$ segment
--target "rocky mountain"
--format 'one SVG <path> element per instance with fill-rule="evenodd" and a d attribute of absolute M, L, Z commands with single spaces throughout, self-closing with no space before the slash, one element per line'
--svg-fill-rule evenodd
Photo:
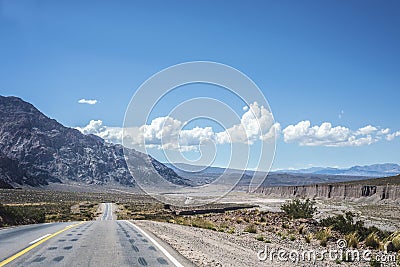
<path fill-rule="evenodd" d="M 384 164 L 377 164 L 362 166 L 354 166 L 350 168 L 341 169 L 337 168 L 332 168 L 314 167 L 306 169 L 292 170 L 281 170 L 277 172 L 281 173 L 304 174 L 310 174 L 333 175 L 339 175 L 354 176 L 377 177 L 386 177 L 395 175 L 400 174 L 400 165 L 391 163 L 386 163 Z"/>
<path fill-rule="evenodd" d="M 47 117 L 32 105 L 16 97 L 6 97 L 0 96 L 0 187 L 23 186 L 40 186 L 52 183 L 64 183 L 75 182 L 88 184 L 105 185 L 134 186 L 135 182 L 128 169 L 125 160 L 122 146 L 108 143 L 95 135 L 85 135 L 77 130 L 63 126 L 55 120 Z M 150 157 L 150 162 L 157 167 L 157 171 L 167 180 L 179 184 L 188 184 L 186 180 L 180 177 L 172 170 Z M 138 157 L 148 157 L 144 154 L 136 153 Z"/>

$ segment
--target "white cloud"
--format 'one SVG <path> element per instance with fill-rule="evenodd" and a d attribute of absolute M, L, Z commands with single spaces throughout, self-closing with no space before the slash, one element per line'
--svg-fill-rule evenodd
<path fill-rule="evenodd" d="M 253 102 L 241 118 L 240 124 L 236 124 L 222 132 L 216 133 L 216 139 L 217 143 L 221 144 L 228 143 L 241 143 L 252 144 L 258 140 L 267 141 L 277 137 L 280 130 L 280 123 L 274 123 L 273 114 L 263 106 L 260 106 L 257 102 Z"/>
<path fill-rule="evenodd" d="M 235 143 L 241 143 L 252 144 L 258 140 L 269 141 L 276 137 L 280 130 L 280 123 L 274 123 L 272 114 L 264 107 L 255 102 L 248 107 L 247 111 L 243 114 L 239 123 L 224 131 L 215 133 L 211 127 L 195 127 L 191 129 L 183 129 L 186 123 L 170 117 L 159 117 L 154 119 L 148 124 L 128 129 L 129 138 L 133 145 L 141 145 L 145 143 L 147 147 L 152 147 L 185 151 L 197 149 L 202 142 L 214 142 L 218 144 Z M 121 143 L 122 139 L 122 128 L 104 126 L 101 120 L 91 120 L 87 126 L 76 128 L 85 134 L 94 134 L 99 136 L 110 142 Z"/>
<path fill-rule="evenodd" d="M 396 131 L 396 132 L 389 134 L 386 135 L 386 139 L 389 141 L 391 141 L 395 139 L 396 137 L 400 136 L 400 131 Z"/>
<path fill-rule="evenodd" d="M 93 134 L 98 136 L 102 138 L 108 142 L 121 144 L 122 142 L 122 128 L 118 127 L 112 127 L 104 126 L 102 121 L 100 120 L 91 120 L 87 126 L 83 127 L 76 127 L 76 129 L 80 131 L 84 134 Z"/>
<path fill-rule="evenodd" d="M 94 99 L 89 100 L 85 99 L 81 99 L 77 101 L 79 102 L 78 103 L 82 104 L 86 104 L 93 105 L 97 103 L 98 101 Z"/>
<path fill-rule="evenodd" d="M 389 134 L 390 130 L 389 128 L 387 128 L 379 130 L 380 131 L 376 134 L 380 135 L 384 135 Z"/>
<path fill-rule="evenodd" d="M 378 129 L 376 127 L 369 125 L 366 126 L 361 128 L 355 133 L 358 135 L 367 135 L 377 131 Z"/>
<path fill-rule="evenodd" d="M 331 123 L 327 122 L 322 123 L 320 126 L 311 126 L 310 121 L 306 120 L 307 121 L 302 121 L 295 125 L 288 125 L 283 131 L 284 137 L 284 141 L 288 143 L 296 142 L 304 146 L 330 146 L 334 147 L 345 146 L 358 146 L 369 145 L 380 140 L 376 133 L 379 130 L 375 127 L 370 125 L 360 128 L 355 131 L 353 131 L 346 127 L 340 126 L 333 127 Z"/>

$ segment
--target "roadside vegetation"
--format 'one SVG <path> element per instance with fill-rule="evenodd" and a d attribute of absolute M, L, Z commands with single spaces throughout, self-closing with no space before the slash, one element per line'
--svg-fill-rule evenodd
<path fill-rule="evenodd" d="M 367 227 L 355 214 L 348 212 L 344 214 L 334 216 L 318 221 L 312 217 L 317 212 L 314 201 L 306 199 L 289 201 L 282 206 L 282 212 L 261 211 L 256 208 L 246 208 L 222 212 L 214 212 L 215 209 L 210 208 L 210 212 L 196 215 L 196 209 L 189 215 L 184 215 L 170 207 L 166 207 L 160 204 L 155 205 L 150 209 L 133 204 L 122 206 L 124 218 L 148 219 L 221 232 L 231 235 L 241 236 L 243 235 L 252 237 L 256 242 L 269 243 L 278 240 L 282 242 L 299 242 L 326 247 L 336 247 L 336 242 L 340 239 L 346 240 L 349 248 L 370 249 L 377 251 L 385 249 L 389 251 L 396 252 L 400 250 L 400 232 L 392 233 L 382 231 L 375 227 Z"/>
<path fill-rule="evenodd" d="M 12 189 L 0 189 L 0 227 L 49 222 L 74 221 L 83 221 L 92 220 L 99 216 L 98 211 L 99 203 L 105 202 L 122 203 L 137 203 L 140 207 L 144 202 L 144 207 L 149 203 L 155 202 L 150 198 L 142 195 L 136 195 L 116 193 L 112 192 L 108 193 L 66 192 L 60 191 L 22 190 Z"/>
<path fill-rule="evenodd" d="M 45 212 L 38 207 L 28 206 L 5 206 L 2 204 L 0 204 L 0 227 L 11 225 L 29 224 L 40 223 L 45 222 Z"/>
<path fill-rule="evenodd" d="M 316 209 L 315 205 L 315 201 L 309 200 L 311 199 L 307 199 L 304 201 L 299 200 L 301 199 L 295 199 L 289 201 L 281 206 L 281 208 L 287 215 L 289 217 L 293 219 L 298 219 L 303 218 L 305 219 L 312 218 L 317 209 Z"/>
<path fill-rule="evenodd" d="M 0 227 L 28 224 L 32 224 L 50 222 L 73 221 L 85 221 L 94 219 L 96 216 L 96 212 L 98 207 L 98 203 L 83 202 L 77 203 L 71 202 L 69 203 L 47 203 L 25 204 L 0 204 Z"/>

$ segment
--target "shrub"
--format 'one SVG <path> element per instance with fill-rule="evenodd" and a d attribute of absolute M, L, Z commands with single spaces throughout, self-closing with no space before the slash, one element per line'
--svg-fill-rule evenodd
<path fill-rule="evenodd" d="M 301 201 L 300 199 L 295 199 L 290 201 L 289 201 L 282 205 L 281 208 L 290 218 L 298 219 L 299 218 L 312 218 L 315 212 L 316 212 L 315 201 L 311 201 L 310 199 L 306 199 L 305 201 Z"/>
<path fill-rule="evenodd" d="M 256 237 L 256 240 L 260 241 L 264 241 L 264 237 L 261 235 L 260 235 Z"/>
<path fill-rule="evenodd" d="M 321 230 L 316 233 L 316 239 L 320 240 L 320 244 L 325 247 L 326 246 L 328 241 L 332 236 L 331 228 L 329 227 Z"/>
<path fill-rule="evenodd" d="M 400 251 L 400 231 L 397 231 L 395 232 L 386 238 L 386 241 L 391 241 L 393 245 L 393 250 L 396 251 Z"/>
<path fill-rule="evenodd" d="M 305 230 L 305 224 L 301 224 L 298 229 L 298 232 L 300 235 L 304 234 Z"/>
<path fill-rule="evenodd" d="M 312 239 L 312 237 L 313 237 L 311 233 L 309 233 L 309 234 L 305 236 L 305 241 L 306 243 L 310 243 Z"/>
<path fill-rule="evenodd" d="M 400 235 L 395 237 L 392 239 L 392 242 L 396 251 L 400 251 Z"/>
<path fill-rule="evenodd" d="M 196 218 L 192 220 L 192 226 L 195 227 L 201 228 L 208 229 L 216 231 L 217 229 L 214 223 L 210 221 L 206 220 L 202 218 Z"/>
<path fill-rule="evenodd" d="M 332 227 L 332 229 L 340 232 L 346 234 L 356 231 L 358 227 L 359 228 L 363 227 L 363 223 L 361 221 L 355 222 L 354 221 L 354 214 L 351 212 L 347 212 L 346 211 L 345 216 L 341 215 L 337 215 L 332 217 L 325 218 L 320 221 L 320 225 L 326 227 Z"/>
<path fill-rule="evenodd" d="M 222 229 L 227 229 L 229 227 L 227 223 L 221 223 L 219 227 Z"/>
<path fill-rule="evenodd" d="M 354 232 L 352 233 L 351 233 L 345 236 L 345 239 L 347 242 L 348 247 L 357 248 L 358 248 L 359 240 L 357 233 L 358 232 Z"/>
<path fill-rule="evenodd" d="M 289 238 L 290 241 L 292 241 L 296 240 L 296 237 L 294 235 L 290 235 Z"/>
<path fill-rule="evenodd" d="M 375 249 L 379 248 L 380 244 L 380 241 L 378 235 L 374 232 L 370 234 L 369 234 L 365 240 L 365 245 L 368 247 Z"/>
<path fill-rule="evenodd" d="M 232 234 L 235 233 L 235 228 L 233 227 L 234 228 L 230 228 L 227 232 L 228 234 Z"/>
<path fill-rule="evenodd" d="M 334 230 L 347 235 L 355 232 L 359 235 L 359 240 L 364 240 L 372 233 L 376 233 L 379 237 L 383 238 L 388 236 L 388 233 L 383 232 L 374 226 L 370 227 L 365 227 L 363 221 L 355 221 L 353 212 L 346 212 L 345 215 L 338 215 L 331 217 L 326 218 L 321 220 L 319 224 L 324 227 L 330 227 Z"/>
<path fill-rule="evenodd" d="M 257 228 L 255 224 L 249 224 L 244 230 L 245 232 L 252 233 L 257 233 Z"/>

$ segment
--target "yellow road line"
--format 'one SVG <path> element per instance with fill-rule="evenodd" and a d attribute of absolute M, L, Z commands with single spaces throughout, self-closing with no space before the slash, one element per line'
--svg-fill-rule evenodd
<path fill-rule="evenodd" d="M 68 230 L 85 222 L 81 222 L 76 224 L 70 225 L 59 231 L 50 235 L 47 237 L 35 243 L 19 252 L 12 256 L 0 262 L 0 267 L 1 267 L 9 263 L 23 255 L 31 250 L 36 247 L 48 240 L 62 233 L 63 232 Z"/>

